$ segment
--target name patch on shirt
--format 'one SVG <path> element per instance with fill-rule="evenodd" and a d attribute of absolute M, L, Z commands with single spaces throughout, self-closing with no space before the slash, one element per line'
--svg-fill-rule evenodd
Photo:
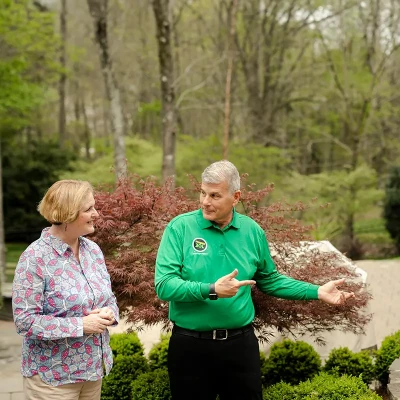
<path fill-rule="evenodd" d="M 202 238 L 195 238 L 192 243 L 192 246 L 195 251 L 196 252 L 201 253 L 207 250 L 207 242 Z"/>

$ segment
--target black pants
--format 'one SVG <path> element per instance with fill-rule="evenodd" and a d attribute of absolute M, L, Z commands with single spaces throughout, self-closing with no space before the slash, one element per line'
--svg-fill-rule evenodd
<path fill-rule="evenodd" d="M 197 338 L 180 334 L 173 332 L 170 341 L 168 355 L 168 366 L 171 390 L 173 400 L 215 400 L 218 394 L 221 400 L 262 400 L 262 392 L 259 347 L 254 331 L 250 331 L 221 341 Z"/>

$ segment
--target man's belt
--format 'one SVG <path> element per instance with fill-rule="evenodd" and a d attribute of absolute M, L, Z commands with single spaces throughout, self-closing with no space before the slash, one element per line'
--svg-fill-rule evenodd
<path fill-rule="evenodd" d="M 189 336 L 201 339 L 218 340 L 225 340 L 231 338 L 235 336 L 240 335 L 253 330 L 252 324 L 249 324 L 244 327 L 232 329 L 217 329 L 206 331 L 197 331 L 184 328 L 174 325 L 172 332 L 177 334 Z"/>

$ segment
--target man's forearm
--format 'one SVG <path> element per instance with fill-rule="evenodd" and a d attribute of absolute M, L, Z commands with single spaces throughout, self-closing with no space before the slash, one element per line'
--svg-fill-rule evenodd
<path fill-rule="evenodd" d="M 169 275 L 171 276 L 164 276 L 156 279 L 155 289 L 159 298 L 165 301 L 177 301 L 184 302 L 203 301 L 208 298 L 209 290 L 209 283 L 186 281 L 179 277 Z"/>

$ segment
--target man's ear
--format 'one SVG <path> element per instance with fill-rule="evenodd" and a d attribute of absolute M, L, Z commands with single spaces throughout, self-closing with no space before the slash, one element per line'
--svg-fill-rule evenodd
<path fill-rule="evenodd" d="M 235 191 L 233 195 L 234 197 L 234 204 L 233 204 L 234 206 L 239 202 L 241 194 L 241 192 L 242 191 L 238 190 L 236 191 Z"/>

